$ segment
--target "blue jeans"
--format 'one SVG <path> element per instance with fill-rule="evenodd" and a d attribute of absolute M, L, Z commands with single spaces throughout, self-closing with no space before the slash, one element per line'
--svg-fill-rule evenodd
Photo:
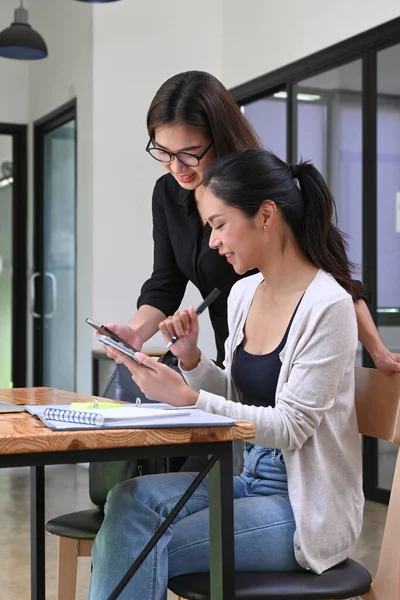
<path fill-rule="evenodd" d="M 246 443 L 243 474 L 234 477 L 235 566 L 237 571 L 284 571 L 302 570 L 294 558 L 293 541 L 295 522 L 288 495 L 286 470 L 281 451 L 261 447 Z M 108 493 L 103 524 L 95 540 L 92 554 L 93 568 L 89 600 L 105 600 L 121 579 L 142 549 L 193 480 L 196 474 L 186 472 L 143 476 L 120 483 Z M 120 600 L 165 600 L 168 579 L 182 574 L 209 571 L 208 483 L 206 479 L 194 493 L 176 519 L 138 570 L 119 597 Z"/>

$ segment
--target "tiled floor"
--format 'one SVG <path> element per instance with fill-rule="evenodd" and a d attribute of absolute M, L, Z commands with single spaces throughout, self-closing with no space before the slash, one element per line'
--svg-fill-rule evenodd
<path fill-rule="evenodd" d="M 0 470 L 0 511 L 2 520 L 0 531 L 0 600 L 28 600 L 30 583 L 29 550 L 29 468 Z M 88 473 L 85 468 L 72 465 L 66 465 L 46 468 L 46 519 L 62 514 L 91 507 L 87 492 L 87 483 Z M 367 567 L 371 572 L 375 572 L 387 507 L 367 502 L 364 528 L 355 557 Z M 46 541 L 47 561 L 47 600 L 56 600 L 56 588 L 57 540 L 48 534 Z M 78 587 L 76 600 L 86 600 L 90 574 L 90 559 L 80 559 L 78 570 Z"/>

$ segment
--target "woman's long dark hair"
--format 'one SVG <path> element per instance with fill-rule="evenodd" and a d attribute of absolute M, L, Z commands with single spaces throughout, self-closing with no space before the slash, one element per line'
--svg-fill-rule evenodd
<path fill-rule="evenodd" d="M 160 87 L 151 103 L 147 115 L 147 128 L 150 139 L 154 140 L 155 132 L 157 128 L 175 124 L 183 124 L 204 129 L 209 140 L 214 142 L 214 147 L 218 158 L 249 148 L 259 148 L 261 145 L 254 131 L 227 90 L 220 81 L 208 73 L 199 71 L 188 71 L 174 76 L 169 79 Z"/>
<path fill-rule="evenodd" d="M 346 246 L 343 235 L 332 221 L 336 211 L 334 199 L 324 179 L 317 169 L 309 161 L 290 166 L 269 151 L 261 149 L 250 149 L 219 160 L 206 172 L 204 183 L 214 194 L 228 205 L 238 208 L 249 217 L 255 216 L 264 200 L 270 200 L 275 203 L 284 220 L 291 230 L 305 256 L 316 266 L 329 273 L 356 299 L 356 295 L 351 279 L 351 267 L 346 252 Z"/>

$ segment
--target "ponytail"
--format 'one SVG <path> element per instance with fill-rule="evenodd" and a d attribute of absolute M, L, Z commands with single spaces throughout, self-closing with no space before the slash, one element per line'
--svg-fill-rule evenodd
<path fill-rule="evenodd" d="M 303 161 L 298 164 L 290 166 L 290 172 L 293 178 L 298 180 L 303 202 L 303 217 L 299 224 L 296 237 L 299 244 L 307 258 L 318 267 L 329 273 L 356 299 L 357 295 L 351 279 L 351 270 L 352 266 L 348 260 L 346 250 L 347 246 L 343 234 L 332 221 L 337 219 L 336 205 L 333 197 L 323 177 L 312 163 Z"/>
<path fill-rule="evenodd" d="M 265 200 L 272 200 L 278 208 L 282 217 L 291 230 L 297 242 L 305 255 L 314 265 L 331 274 L 356 300 L 358 296 L 351 280 L 351 267 L 346 254 L 346 244 L 343 235 L 331 220 L 337 214 L 334 200 L 321 174 L 310 162 L 303 162 L 289 166 L 270 151 L 262 149 L 249 149 L 220 159 L 209 170 L 204 177 L 204 185 L 212 190 L 214 194 L 228 205 L 238 208 L 249 217 L 254 217 Z"/>

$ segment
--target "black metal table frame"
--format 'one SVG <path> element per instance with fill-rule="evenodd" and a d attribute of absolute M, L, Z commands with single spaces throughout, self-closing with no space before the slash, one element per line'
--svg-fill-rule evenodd
<path fill-rule="evenodd" d="M 24 454 L 0 455 L 0 468 L 27 466 L 31 467 L 30 479 L 31 567 L 31 600 L 45 600 L 45 465 L 74 464 L 82 462 L 99 462 L 125 460 L 136 458 L 189 456 L 211 456 L 208 463 L 170 514 L 171 519 L 189 498 L 209 471 L 210 564 L 211 594 L 212 600 L 231 600 L 234 596 L 234 544 L 233 521 L 233 485 L 232 442 L 208 442 L 155 446 L 70 450 L 55 452 L 43 452 Z M 111 595 L 108 600 L 116 599 L 123 588 L 157 542 L 162 533 L 161 529 L 169 526 L 164 522 L 149 543 Z"/>

